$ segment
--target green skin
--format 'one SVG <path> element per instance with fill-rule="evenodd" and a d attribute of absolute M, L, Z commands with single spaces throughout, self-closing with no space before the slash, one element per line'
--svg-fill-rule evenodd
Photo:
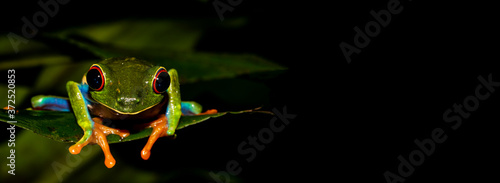
<path fill-rule="evenodd" d="M 155 92 L 152 86 L 155 75 L 162 66 L 155 66 L 148 62 L 130 57 L 126 58 L 115 58 L 107 59 L 92 66 L 99 66 L 105 79 L 103 88 L 99 91 L 91 90 L 86 82 L 86 76 L 84 76 L 81 84 L 71 81 L 67 82 L 67 88 L 69 99 L 69 103 L 66 98 L 51 96 L 36 96 L 32 98 L 33 109 L 69 111 L 70 104 L 79 125 L 84 131 L 84 136 L 74 145 L 86 145 L 93 134 L 95 124 L 92 117 L 99 117 L 103 119 L 120 120 L 138 120 L 158 118 L 161 114 L 165 114 L 167 121 L 167 126 L 166 135 L 170 136 L 174 135 L 181 115 L 195 115 L 201 113 L 201 105 L 195 102 L 181 102 L 178 75 L 176 69 L 170 69 L 168 72 L 171 78 L 170 85 L 167 91 L 159 94 Z M 74 154 L 79 154 L 79 149 L 77 153 L 71 152 Z"/>
<path fill-rule="evenodd" d="M 89 91 L 91 98 L 95 100 L 99 105 L 103 105 L 114 111 L 117 118 L 125 119 L 158 105 L 159 105 L 165 96 L 162 94 L 157 94 L 153 91 L 152 84 L 152 80 L 160 66 L 153 67 L 150 63 L 141 60 L 124 58 L 124 60 L 118 59 L 111 59 L 105 60 L 98 64 L 102 69 L 105 80 L 105 87 L 100 91 Z M 79 142 L 82 142 L 88 138 L 88 133 L 91 133 L 93 124 L 92 120 L 88 117 L 89 111 L 85 102 L 81 96 L 85 96 L 78 88 L 78 83 L 70 81 L 67 84 L 67 90 L 71 104 L 79 125 L 84 129 L 85 134 Z M 167 135 L 174 135 L 179 120 L 181 115 L 181 105 L 180 92 L 177 72 L 174 68 L 168 71 L 171 78 L 171 84 L 167 91 L 169 100 L 166 113 L 168 120 L 168 126 Z M 84 78 L 82 82 L 85 86 L 86 82 Z M 104 115 L 101 117 L 107 117 L 112 118 L 111 116 Z M 136 76 L 145 76 L 144 78 Z"/>

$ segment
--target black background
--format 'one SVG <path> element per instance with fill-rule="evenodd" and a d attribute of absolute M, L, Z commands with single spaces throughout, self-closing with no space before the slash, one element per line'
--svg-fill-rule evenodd
<path fill-rule="evenodd" d="M 431 131 L 436 128 L 444 129 L 448 138 L 444 143 L 436 145 L 436 151 L 426 158 L 404 182 L 448 182 L 461 181 L 480 182 L 494 179 L 498 168 L 498 132 L 494 127 L 498 120 L 499 98 L 496 92 L 480 104 L 479 108 L 456 130 L 451 130 L 449 125 L 443 121 L 442 114 L 456 103 L 460 105 L 467 96 L 473 95 L 480 75 L 486 78 L 491 72 L 493 81 L 500 81 L 497 65 L 498 29 L 493 26 L 497 23 L 498 14 L 494 5 L 488 3 L 401 1 L 402 13 L 392 16 L 391 21 L 359 54 L 352 57 L 352 62 L 348 64 L 338 45 L 343 41 L 353 45 L 354 26 L 363 30 L 366 24 L 374 19 L 369 12 L 387 8 L 388 1 L 310 2 L 303 1 L 293 2 L 244 1 L 232 11 L 224 13 L 225 18 L 244 16 L 250 19 L 244 28 L 226 32 L 212 31 L 205 34 L 196 49 L 200 51 L 245 53 L 252 53 L 286 66 L 289 70 L 276 78 L 264 81 L 270 89 L 270 101 L 267 107 L 281 110 L 286 104 L 288 113 L 298 115 L 284 131 L 274 134 L 274 140 L 249 163 L 242 161 L 246 156 L 238 154 L 236 146 L 250 135 L 255 136 L 257 132 L 268 125 L 269 116 L 249 115 L 242 122 L 245 126 L 231 124 L 240 117 L 223 118 L 219 124 L 202 125 L 181 133 L 198 134 L 203 137 L 179 138 L 174 141 L 164 140 L 165 146 L 184 147 L 178 144 L 197 142 L 195 147 L 174 153 L 193 155 L 193 159 L 186 161 L 172 159 L 172 167 L 155 167 L 150 171 L 167 171 L 171 168 L 188 168 L 192 166 L 218 167 L 223 171 L 227 161 L 234 159 L 241 161 L 242 173 L 237 176 L 246 182 L 285 182 L 289 181 L 362 182 L 386 182 L 383 173 L 389 171 L 397 174 L 399 154 L 407 159 L 410 152 L 418 148 L 412 141 L 431 137 Z M 166 2 L 138 1 L 132 2 L 72 1 L 68 4 L 60 7 L 59 14 L 39 31 L 50 31 L 70 26 L 129 17 L 148 18 L 167 18 L 204 17 L 217 20 L 218 16 L 211 2 L 203 3 L 196 1 Z M 2 32 L 19 32 L 22 23 L 19 17 L 30 16 L 39 9 L 35 1 L 2 5 Z M 140 168 L 142 161 L 136 152 L 122 152 L 128 149 L 140 149 L 144 142 L 116 144 L 114 155 L 123 159 L 128 158 Z M 257 118 L 260 124 L 251 124 Z M 207 132 L 208 127 L 218 130 Z M 158 150 L 163 153 L 169 150 Z"/>

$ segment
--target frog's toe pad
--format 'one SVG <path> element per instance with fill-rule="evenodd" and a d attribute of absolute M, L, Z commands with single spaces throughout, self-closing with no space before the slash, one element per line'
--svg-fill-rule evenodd
<path fill-rule="evenodd" d="M 69 150 L 71 154 L 79 154 L 81 150 L 85 145 L 81 144 L 75 144 L 71 146 L 70 146 Z"/>
<path fill-rule="evenodd" d="M 110 158 L 108 157 L 106 157 L 104 163 L 107 168 L 111 168 L 116 164 L 116 160 L 111 156 Z"/>
<path fill-rule="evenodd" d="M 145 160 L 148 160 L 151 154 L 150 150 L 143 149 L 141 152 L 141 158 Z"/>

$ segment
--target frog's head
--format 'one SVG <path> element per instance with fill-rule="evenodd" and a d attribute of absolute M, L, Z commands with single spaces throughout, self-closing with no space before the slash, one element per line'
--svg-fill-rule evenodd
<path fill-rule="evenodd" d="M 97 102 L 118 113 L 133 115 L 139 113 L 157 105 L 163 101 L 166 95 L 166 91 L 170 85 L 170 76 L 164 67 L 158 66 L 154 66 L 150 63 L 130 57 L 132 58 L 113 58 L 105 60 L 97 64 L 93 64 L 83 78 L 83 82 L 88 84 L 91 97 Z"/>

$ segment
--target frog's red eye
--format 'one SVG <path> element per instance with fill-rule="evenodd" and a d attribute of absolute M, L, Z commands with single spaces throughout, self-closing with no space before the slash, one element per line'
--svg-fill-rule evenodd
<path fill-rule="evenodd" d="M 155 93 L 161 93 L 165 92 L 168 88 L 170 84 L 170 77 L 168 73 L 165 69 L 166 68 L 161 67 L 154 76 L 152 86 Z"/>
<path fill-rule="evenodd" d="M 103 89 L 105 81 L 102 71 L 100 67 L 96 65 L 93 65 L 89 70 L 86 75 L 86 79 L 87 83 L 92 90 L 99 91 Z"/>

